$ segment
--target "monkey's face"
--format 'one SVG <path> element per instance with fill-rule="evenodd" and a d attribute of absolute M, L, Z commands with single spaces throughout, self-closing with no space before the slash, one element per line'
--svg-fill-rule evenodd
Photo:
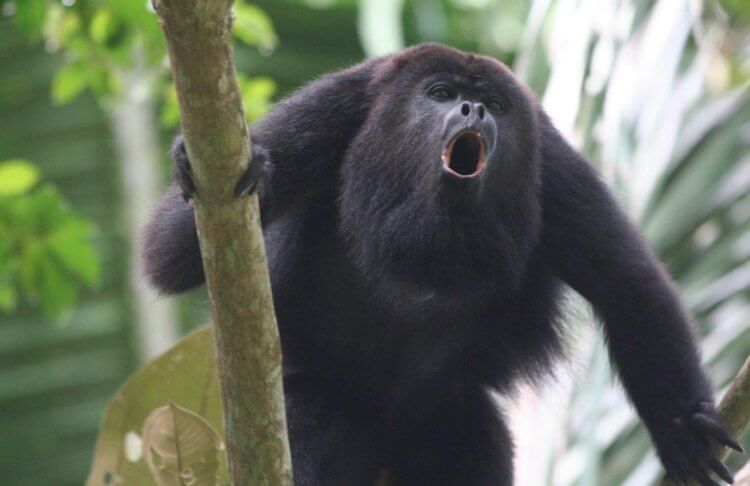
<path fill-rule="evenodd" d="M 467 179 L 479 177 L 485 167 L 487 159 L 494 155 L 497 141 L 497 123 L 494 116 L 504 114 L 507 109 L 507 104 L 502 98 L 495 96 L 488 99 L 482 92 L 457 80 L 449 83 L 445 74 L 426 81 L 425 95 L 429 100 L 423 104 L 436 103 L 436 106 L 427 107 L 423 110 L 432 110 L 437 112 L 435 117 L 442 120 L 441 132 L 439 136 L 444 147 L 441 154 L 442 169 L 445 175 L 452 178 Z"/>
<path fill-rule="evenodd" d="M 400 116 L 395 120 L 404 144 L 416 149 L 409 159 L 411 165 L 426 164 L 440 178 L 435 180 L 442 193 L 463 189 L 458 195 L 474 201 L 481 201 L 482 192 L 492 193 L 503 180 L 516 179 L 524 173 L 534 174 L 536 142 L 533 138 L 536 123 L 525 91 L 499 63 L 473 57 L 461 70 L 456 66 L 451 70 L 406 80 L 412 87 L 406 91 L 410 100 L 404 106 L 417 116 L 408 117 Z"/>
<path fill-rule="evenodd" d="M 498 139 L 498 118 L 507 115 L 508 104 L 502 96 L 490 90 L 477 86 L 461 76 L 444 74 L 430 77 L 423 83 L 424 93 L 418 110 L 428 114 L 422 119 L 422 123 L 432 118 L 441 122 L 419 128 L 429 130 L 433 139 L 439 139 L 438 145 L 443 148 L 441 152 L 442 173 L 444 178 L 464 180 L 478 178 L 484 171 L 488 160 L 494 160 Z"/>
<path fill-rule="evenodd" d="M 537 217 L 528 215 L 537 211 L 539 151 L 536 102 L 506 67 L 497 61 L 446 48 L 423 50 L 416 48 L 386 60 L 372 86 L 374 102 L 365 124 L 350 145 L 342 170 L 342 193 L 340 197 L 342 228 L 367 266 L 390 266 L 393 272 L 403 268 L 411 276 L 421 272 L 442 274 L 424 276 L 431 281 L 441 280 L 452 286 L 463 280 L 462 274 L 478 281 L 484 271 L 505 271 L 526 257 L 517 253 L 529 246 L 527 239 L 536 232 Z M 524 227 L 515 227 L 517 221 L 525 221 Z"/>

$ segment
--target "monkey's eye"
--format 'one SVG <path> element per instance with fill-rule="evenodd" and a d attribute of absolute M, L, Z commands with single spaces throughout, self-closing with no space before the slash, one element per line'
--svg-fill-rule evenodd
<path fill-rule="evenodd" d="M 429 96 L 434 99 L 440 101 L 446 101 L 455 98 L 455 94 L 448 86 L 440 84 L 442 85 L 436 85 L 430 88 L 428 91 Z"/>
<path fill-rule="evenodd" d="M 487 107 L 494 112 L 499 113 L 503 113 L 507 111 L 508 107 L 507 102 L 500 98 L 492 98 L 485 103 Z"/>

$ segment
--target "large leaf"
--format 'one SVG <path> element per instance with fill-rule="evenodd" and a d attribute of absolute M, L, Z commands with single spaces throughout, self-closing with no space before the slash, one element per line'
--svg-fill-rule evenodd
<path fill-rule="evenodd" d="M 134 374 L 123 386 L 109 403 L 100 430 L 90 474 L 86 484 L 90 486 L 112 484 L 156 485 L 138 445 L 142 439 L 139 434 L 148 416 L 155 410 L 172 402 L 201 416 L 222 438 L 223 432 L 219 394 L 219 387 L 214 358 L 213 330 L 207 325 L 184 338 L 173 348 Z M 228 484 L 226 455 L 222 453 L 219 457 L 219 484 Z"/>
<path fill-rule="evenodd" d="M 217 484 L 221 442 L 214 428 L 198 415 L 171 402 L 169 404 L 157 409 L 147 418 L 143 428 L 143 454 L 153 476 L 160 486 L 185 485 L 197 484 L 209 486 Z"/>

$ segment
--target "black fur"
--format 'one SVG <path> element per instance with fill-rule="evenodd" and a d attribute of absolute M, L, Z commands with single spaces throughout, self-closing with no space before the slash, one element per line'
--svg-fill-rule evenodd
<path fill-rule="evenodd" d="M 534 98 L 500 62 L 441 46 L 425 44 L 320 78 L 280 103 L 252 130 L 252 149 L 261 162 L 261 208 L 286 369 L 295 376 L 286 380 L 297 484 L 371 484 L 385 468 L 396 484 L 447 484 L 508 485 L 512 483 L 512 443 L 502 417 L 488 396 L 489 388 L 508 393 L 517 380 L 543 377 L 562 352 L 561 336 L 565 329 L 558 317 L 561 286 L 567 283 L 590 301 L 602 321 L 613 360 L 635 406 L 648 427 L 666 468 L 678 479 L 704 476 L 711 468 L 702 464 L 708 427 L 694 424 L 716 422 L 710 385 L 702 369 L 688 317 L 667 274 L 586 161 L 559 136 Z M 180 195 L 193 193 L 186 153 L 177 140 L 178 188 L 170 189 L 146 229 L 144 253 L 147 277 L 164 293 L 180 292 L 203 282 L 191 206 Z M 462 178 L 443 167 L 441 152 L 465 123 L 480 132 L 487 149 L 486 167 L 476 176 Z M 448 85 L 448 92 L 432 93 L 436 82 Z"/>

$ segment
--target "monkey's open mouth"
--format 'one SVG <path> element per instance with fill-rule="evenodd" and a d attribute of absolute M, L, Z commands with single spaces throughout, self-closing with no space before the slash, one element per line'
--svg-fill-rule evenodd
<path fill-rule="evenodd" d="M 453 175 L 463 178 L 468 178 L 476 176 L 483 168 L 485 164 L 486 152 L 484 141 L 480 133 L 474 130 L 467 130 L 461 132 L 454 137 L 443 152 L 442 157 L 444 168 Z"/>

